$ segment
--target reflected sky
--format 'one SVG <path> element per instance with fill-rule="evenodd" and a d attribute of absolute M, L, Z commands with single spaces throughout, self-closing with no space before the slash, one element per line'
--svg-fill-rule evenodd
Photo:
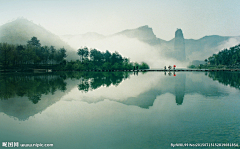
<path fill-rule="evenodd" d="M 41 74 L 33 76 L 29 75 L 26 77 L 20 75 L 16 76 L 1 76 L 1 89 L 0 111 L 8 115 L 16 118 L 20 120 L 25 120 L 34 115 L 43 111 L 50 106 L 60 101 L 78 101 L 90 103 L 96 103 L 107 100 L 114 101 L 127 105 L 132 105 L 147 109 L 149 109 L 154 103 L 158 96 L 160 96 L 169 93 L 175 96 L 175 101 L 176 105 L 180 105 L 184 104 L 185 95 L 199 94 L 206 97 L 217 98 L 223 96 L 228 96 L 232 90 L 230 86 L 226 87 L 211 79 L 214 75 L 219 78 L 219 74 L 215 75 L 211 73 L 199 72 L 201 73 L 193 72 L 177 72 L 171 75 L 163 73 L 150 72 L 146 73 L 98 73 L 91 72 L 87 73 L 54 74 L 50 76 Z M 36 103 L 32 98 L 32 97 L 39 94 L 39 98 Z M 31 84 L 30 88 L 21 89 L 23 85 L 27 86 Z M 81 84 L 89 84 L 84 89 Z M 11 90 L 11 95 L 9 92 L 9 87 Z M 23 84 L 20 80 L 21 80 L 25 83 Z M 235 74 L 232 75 L 236 78 Z"/>
<path fill-rule="evenodd" d="M 73 74 L 61 75 L 66 84 L 66 91 L 56 90 L 54 94 L 43 94 L 40 100 L 35 104 L 26 97 L 13 97 L 6 100 L 0 100 L 0 128 L 1 132 L 0 137 L 0 141 L 16 141 L 22 143 L 53 143 L 55 148 L 59 149 L 70 148 L 150 148 L 171 148 L 169 144 L 178 142 L 189 143 L 208 142 L 238 143 L 240 140 L 239 131 L 240 115 L 239 101 L 240 90 L 230 86 L 225 86 L 216 81 L 203 72 L 180 72 L 170 76 L 163 73 L 155 72 L 132 74 L 125 76 L 120 83 L 107 86 L 99 86 L 95 89 L 90 89 L 88 92 L 79 90 L 78 86 L 82 79 L 88 80 L 91 88 L 91 83 L 94 79 L 85 74 Z M 103 82 L 107 82 L 104 78 Z"/>
<path fill-rule="evenodd" d="M 153 105 L 153 103 L 157 96 L 167 93 L 170 93 L 176 96 L 176 102 L 179 106 L 183 103 L 184 95 L 187 94 L 192 94 L 197 93 L 201 94 L 205 96 L 214 96 L 218 97 L 219 96 L 226 95 L 229 93 L 223 88 L 221 88 L 217 82 L 213 82 L 209 77 L 205 76 L 205 73 L 188 73 L 180 72 L 176 74 L 176 76 L 170 75 L 172 76 L 166 75 L 162 73 L 149 72 L 145 74 L 140 73 L 126 80 L 116 87 L 115 86 L 111 86 L 107 88 L 103 87 L 86 93 L 79 93 L 78 89 L 76 88 L 71 91 L 71 93 L 63 97 L 62 100 L 79 100 L 84 101 L 90 103 L 95 103 L 106 99 L 123 103 L 129 105 L 135 105 L 139 106 L 143 108 L 148 108 Z"/>

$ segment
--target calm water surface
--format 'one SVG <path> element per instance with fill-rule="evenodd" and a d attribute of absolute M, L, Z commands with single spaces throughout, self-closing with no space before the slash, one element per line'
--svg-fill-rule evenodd
<path fill-rule="evenodd" d="M 122 149 L 171 148 L 171 143 L 236 143 L 240 143 L 240 72 L 213 72 L 209 73 L 201 72 L 177 72 L 174 74 L 159 72 L 135 73 L 111 72 L 106 73 L 94 72 L 76 72 L 74 73 L 30 74 L 14 74 L 0 75 L 0 145 L 4 142 L 35 143 L 50 143 L 55 145 L 49 148 L 66 149 Z"/>

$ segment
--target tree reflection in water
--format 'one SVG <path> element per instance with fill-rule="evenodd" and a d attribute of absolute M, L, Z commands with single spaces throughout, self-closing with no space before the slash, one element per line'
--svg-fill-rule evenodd
<path fill-rule="evenodd" d="M 64 82 L 64 78 L 60 75 L 52 74 L 28 74 L 21 73 L 17 74 L 12 74 L 14 75 L 8 74 L 4 74 L 0 76 L 0 99 L 4 99 L 4 100 L 18 96 L 22 97 L 25 96 L 35 104 L 40 100 L 41 100 L 41 96 L 44 94 L 46 95 L 51 93 L 52 95 L 58 90 L 62 91 L 63 93 L 66 89 L 66 82 Z"/>
<path fill-rule="evenodd" d="M 26 97 L 36 105 L 41 99 L 42 95 L 54 94 L 58 89 L 63 92 L 67 90 L 66 89 L 67 83 L 64 81 L 69 78 L 72 79 L 76 79 L 80 81 L 77 88 L 81 91 L 87 92 L 90 90 L 94 90 L 102 86 L 110 86 L 111 84 L 116 86 L 122 82 L 125 79 L 129 77 L 129 72 L 104 72 L 106 73 L 98 72 L 59 72 L 57 73 L 42 73 L 38 74 L 30 73 L 4 74 L 0 75 L 0 100 L 6 100 L 10 98 L 19 97 Z"/>
<path fill-rule="evenodd" d="M 83 75 L 81 75 L 80 82 L 78 85 L 78 89 L 81 91 L 87 92 L 91 90 L 94 90 L 102 86 L 110 87 L 108 86 L 112 85 L 117 86 L 125 79 L 129 78 L 130 74 L 130 72 L 114 72 L 108 73 L 110 72 L 96 72 L 94 73 L 86 73 Z"/>
<path fill-rule="evenodd" d="M 240 72 L 230 72 L 219 71 L 215 72 L 209 72 L 208 76 L 214 80 L 215 82 L 215 80 L 222 84 L 226 85 L 226 86 L 228 85 L 237 89 L 240 89 Z"/>
<path fill-rule="evenodd" d="M 64 92 L 67 90 L 67 86 L 66 79 L 74 79 L 78 80 L 77 85 L 79 91 L 86 92 L 99 88 L 103 86 L 108 87 L 112 85 L 117 86 L 124 80 L 128 78 L 133 74 L 138 75 L 138 74 L 131 72 L 57 72 L 55 73 L 41 73 L 37 74 L 31 73 L 1 74 L 0 77 L 0 100 L 6 100 L 11 98 L 20 97 L 27 97 L 32 103 L 36 104 L 42 99 L 42 95 L 46 95 L 50 94 L 54 95 L 56 91 L 60 91 Z M 217 88 L 210 88 L 202 83 L 197 84 L 198 88 L 191 87 L 197 85 L 190 81 L 186 84 L 186 73 L 177 73 L 172 75 L 171 72 L 163 72 L 167 76 L 171 76 L 166 78 L 159 83 L 162 85 L 156 88 L 155 87 L 156 93 L 152 91 L 148 91 L 142 94 L 150 94 L 153 96 L 151 100 L 152 102 L 146 106 L 145 104 L 141 107 L 149 107 L 153 102 L 156 98 L 157 95 L 160 95 L 168 92 L 174 94 L 176 97 L 176 103 L 180 106 L 183 102 L 185 93 L 189 93 L 197 92 L 207 96 L 212 95 L 216 96 L 221 93 L 219 93 Z M 229 85 L 238 89 L 240 89 L 240 72 L 209 72 L 205 74 L 205 75 L 225 85 Z M 128 98 L 125 102 L 129 103 L 131 98 L 131 102 L 135 101 L 132 96 Z M 139 96 L 135 98 L 138 102 L 142 101 L 141 98 L 146 96 Z M 147 99 L 144 99 L 144 104 Z M 174 77 L 175 79 L 171 78 Z"/>

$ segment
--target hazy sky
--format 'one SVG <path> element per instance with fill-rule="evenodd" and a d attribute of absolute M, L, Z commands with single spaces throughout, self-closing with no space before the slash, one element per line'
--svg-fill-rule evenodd
<path fill-rule="evenodd" d="M 20 17 L 26 18 L 42 26 L 53 33 L 58 35 L 69 34 L 82 34 L 88 32 L 96 32 L 105 35 L 109 35 L 127 29 L 131 29 L 146 25 L 152 27 L 156 36 L 162 39 L 168 40 L 172 39 L 177 28 L 181 28 L 183 30 L 184 36 L 187 39 L 191 38 L 198 39 L 206 35 L 240 36 L 240 0 L 0 0 L 0 25 L 4 24 Z"/>

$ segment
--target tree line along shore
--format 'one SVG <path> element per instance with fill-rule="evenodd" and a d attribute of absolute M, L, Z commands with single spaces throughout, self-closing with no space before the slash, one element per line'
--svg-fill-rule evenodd
<path fill-rule="evenodd" d="M 71 61 L 66 60 L 67 56 L 65 47 L 57 49 L 53 46 L 41 46 L 41 44 L 37 37 L 32 37 L 27 43 L 26 45 L 16 45 L 5 43 L 0 43 L 0 72 L 9 71 L 32 71 L 35 69 L 50 69 L 53 71 L 70 71 L 77 70 L 75 71 L 88 70 L 122 70 L 145 69 L 149 69 L 148 64 L 144 62 L 140 63 L 135 62 L 131 62 L 129 58 L 126 58 L 122 56 L 117 52 L 112 53 L 107 50 L 106 52 L 102 52 L 96 49 L 90 49 L 86 47 L 78 49 L 77 53 L 75 53 L 79 55 L 79 60 L 69 60 Z"/>
<path fill-rule="evenodd" d="M 235 46 L 228 48 L 230 49 L 225 49 L 220 51 L 216 54 L 214 54 L 207 59 L 205 59 L 205 64 L 201 64 L 198 66 L 192 65 L 188 66 L 188 68 L 205 69 L 240 69 L 240 44 Z"/>

